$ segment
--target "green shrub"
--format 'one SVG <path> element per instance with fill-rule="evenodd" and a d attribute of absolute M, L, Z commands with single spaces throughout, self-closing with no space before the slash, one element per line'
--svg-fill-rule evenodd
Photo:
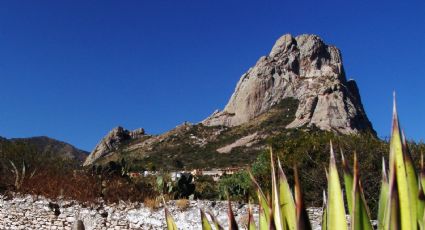
<path fill-rule="evenodd" d="M 194 181 L 195 187 L 195 198 L 198 199 L 206 199 L 211 200 L 218 199 L 219 197 L 219 193 L 218 184 L 216 181 L 215 182 L 211 176 L 197 176 Z"/>
<path fill-rule="evenodd" d="M 251 190 L 252 192 L 252 183 L 248 173 L 246 171 L 242 171 L 231 175 L 225 175 L 220 178 L 219 185 L 219 195 L 221 199 L 225 199 L 229 196 L 232 200 L 242 200 L 247 201 L 247 200 L 249 196 Z"/>

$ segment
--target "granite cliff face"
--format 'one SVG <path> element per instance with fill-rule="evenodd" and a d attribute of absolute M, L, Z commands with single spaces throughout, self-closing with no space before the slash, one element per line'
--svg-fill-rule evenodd
<path fill-rule="evenodd" d="M 265 139 L 275 137 L 283 132 L 298 129 L 304 131 L 320 129 L 341 134 L 354 134 L 362 132 L 375 133 L 362 105 L 360 95 L 355 81 L 346 79 L 340 51 L 336 47 L 327 45 L 316 35 L 302 35 L 295 37 L 288 34 L 279 38 L 268 55 L 260 58 L 255 65 L 242 75 L 230 100 L 222 111 L 217 111 L 198 124 L 183 124 L 161 135 L 146 135 L 143 130 L 129 131 L 119 127 L 114 129 L 99 143 L 86 160 L 84 165 L 99 164 L 106 164 L 110 161 L 118 161 L 122 159 L 144 167 L 154 164 L 160 168 L 177 168 L 184 164 L 186 168 L 221 167 L 226 164 L 237 165 L 249 164 L 267 144 Z"/>
<path fill-rule="evenodd" d="M 237 126 L 247 122 L 268 110 L 284 98 L 293 98 L 298 100 L 299 104 L 295 119 L 286 127 L 293 128 L 305 126 L 315 126 L 322 130 L 335 131 L 344 134 L 350 134 L 368 130 L 373 132 L 373 128 L 367 117 L 363 107 L 357 86 L 354 80 L 346 80 L 340 51 L 335 46 L 326 45 L 317 35 L 302 35 L 295 37 L 288 34 L 278 39 L 268 56 L 261 57 L 255 65 L 243 74 L 236 87 L 235 91 L 223 111 L 217 111 L 201 123 L 207 126 Z"/>

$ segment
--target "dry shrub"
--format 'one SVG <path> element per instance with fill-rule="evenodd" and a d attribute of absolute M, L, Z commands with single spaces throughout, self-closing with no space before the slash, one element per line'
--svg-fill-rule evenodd
<path fill-rule="evenodd" d="M 190 203 L 188 199 L 180 199 L 176 201 L 175 205 L 181 210 L 186 210 L 188 208 Z"/>
<path fill-rule="evenodd" d="M 161 202 L 159 198 L 158 200 L 158 197 L 154 198 L 148 197 L 149 198 L 145 198 L 144 202 L 143 202 L 145 206 L 146 207 L 150 209 L 152 211 L 157 210 L 160 206 Z"/>
<path fill-rule="evenodd" d="M 106 187 L 103 189 L 102 194 L 104 199 L 109 202 L 117 202 L 121 200 L 134 202 L 137 201 L 144 201 L 148 197 L 155 197 L 157 194 L 152 187 L 147 184 L 141 183 L 135 183 L 131 182 L 128 178 L 119 176 L 111 176 L 105 180 Z"/>
<path fill-rule="evenodd" d="M 79 172 L 57 172 L 56 170 L 46 169 L 42 169 L 37 171 L 32 178 L 27 178 L 18 192 L 27 194 L 40 195 L 53 199 L 60 197 L 71 199 L 73 199 L 84 202 L 95 202 L 100 196 L 100 185 L 95 177 L 83 171 Z"/>
<path fill-rule="evenodd" d="M 26 178 L 21 188 L 14 191 L 26 194 L 41 195 L 53 199 L 59 198 L 60 197 L 85 202 L 90 202 L 95 203 L 101 198 L 109 203 L 119 202 L 120 200 L 127 201 L 142 201 L 147 197 L 151 197 L 156 195 L 155 191 L 148 185 L 142 183 L 134 184 L 127 178 L 115 175 L 98 175 L 92 174 L 84 170 L 72 170 L 59 172 L 59 171 L 51 169 L 40 169 L 30 178 Z"/>
<path fill-rule="evenodd" d="M 155 197 L 157 194 L 149 184 L 143 180 L 135 183 L 131 181 L 128 177 L 122 176 L 122 168 L 116 164 L 109 164 L 103 167 L 81 168 L 81 162 L 63 158 L 57 153 L 44 152 L 40 153 L 37 149 L 24 143 L 15 143 L 2 141 L 0 137 L 0 192 L 5 194 L 15 192 L 25 194 L 40 195 L 52 199 L 63 198 L 76 200 L 82 202 L 97 202 L 101 198 L 107 202 L 130 201 L 137 201 L 141 202 L 147 197 Z M 19 186 L 16 185 L 17 171 L 19 175 Z"/>
<path fill-rule="evenodd" d="M 173 195 L 171 194 L 162 194 L 160 197 L 160 201 L 163 202 L 167 203 L 168 201 L 172 200 Z"/>

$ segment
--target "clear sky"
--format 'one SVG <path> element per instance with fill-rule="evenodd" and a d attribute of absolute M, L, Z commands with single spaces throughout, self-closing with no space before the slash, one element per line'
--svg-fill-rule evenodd
<path fill-rule="evenodd" d="M 380 137 L 388 136 L 390 129 L 392 95 L 393 89 L 397 91 L 400 118 L 409 139 L 425 140 L 425 1 L 348 1 L 344 0 L 328 1 L 247 1 L 226 0 L 114 1 L 69 0 L 29 1 L 0 1 L 0 136 L 10 137 L 23 137 L 45 135 L 71 143 L 89 152 L 109 130 L 118 125 L 131 129 L 142 127 L 149 133 L 157 134 L 168 130 L 185 121 L 197 122 L 208 116 L 216 109 L 224 107 L 241 75 L 263 55 L 268 54 L 276 39 L 287 32 L 295 35 L 308 33 L 320 35 L 326 43 L 336 45 L 342 52 L 347 76 L 357 80 L 366 111 Z"/>

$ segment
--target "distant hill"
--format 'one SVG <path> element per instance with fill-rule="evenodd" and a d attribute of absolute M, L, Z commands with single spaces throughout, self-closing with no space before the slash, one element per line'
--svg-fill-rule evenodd
<path fill-rule="evenodd" d="M 44 136 L 39 137 L 17 138 L 8 139 L 0 137 L 0 143 L 5 142 L 13 143 L 18 144 L 25 144 L 32 148 L 35 151 L 39 153 L 49 153 L 57 155 L 62 157 L 65 159 L 78 160 L 76 161 L 83 162 L 89 154 L 87 151 L 81 150 L 75 147 L 70 144 Z"/>

